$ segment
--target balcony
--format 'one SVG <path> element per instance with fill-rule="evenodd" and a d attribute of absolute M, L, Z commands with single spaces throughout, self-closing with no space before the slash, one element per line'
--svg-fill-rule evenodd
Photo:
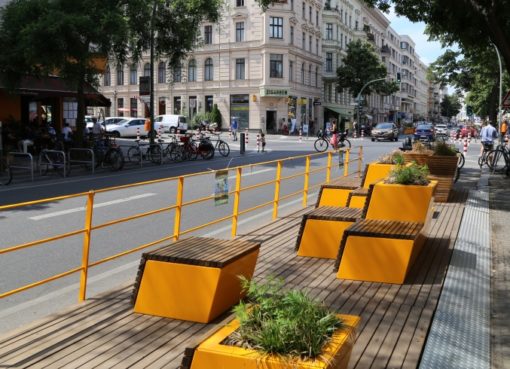
<path fill-rule="evenodd" d="M 384 54 L 391 55 L 391 51 L 388 45 L 383 45 L 380 50 L 381 54 Z"/>

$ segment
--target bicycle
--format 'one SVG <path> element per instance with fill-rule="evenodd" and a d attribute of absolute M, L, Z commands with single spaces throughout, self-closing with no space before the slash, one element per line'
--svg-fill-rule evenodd
<path fill-rule="evenodd" d="M 41 175 L 45 176 L 51 171 L 63 177 L 69 176 L 70 169 L 68 161 L 66 161 L 66 156 L 63 151 L 49 150 L 45 149 L 41 151 L 39 159 L 39 167 Z"/>
<path fill-rule="evenodd" d="M 12 175 L 12 171 L 8 161 L 7 157 L 0 157 L 0 185 L 2 185 L 6 186 L 10 184 L 12 180 L 13 176 Z"/>
<path fill-rule="evenodd" d="M 124 165 L 124 156 L 121 149 L 118 146 L 115 141 L 115 136 L 113 135 L 104 134 L 104 137 L 99 139 L 95 140 L 92 148 L 94 152 L 95 162 L 96 168 L 100 166 L 104 167 L 105 165 L 109 166 L 112 171 L 117 171 L 122 169 Z"/>
<path fill-rule="evenodd" d="M 321 129 L 318 134 L 318 139 L 314 143 L 314 147 L 317 152 L 322 152 L 326 151 L 329 147 L 331 139 L 331 136 L 324 132 L 324 134 Z M 351 147 L 351 142 L 347 138 L 347 134 L 348 133 L 344 132 L 339 134 L 338 142 L 336 148 L 342 148 L 346 147 L 350 149 Z"/>
<path fill-rule="evenodd" d="M 127 153 L 128 159 L 130 162 L 134 162 L 141 163 L 142 160 L 148 160 L 155 164 L 161 165 L 162 161 L 162 150 L 160 144 L 149 144 L 145 150 L 145 153 L 141 143 L 140 145 L 140 140 L 135 140 L 136 146 L 130 147 Z"/>
<path fill-rule="evenodd" d="M 484 164 L 490 167 L 489 163 L 493 161 L 493 157 L 491 154 L 492 151 L 494 151 L 492 141 L 491 143 L 483 142 L 483 150 L 482 154 L 478 159 L 478 164 L 481 170 Z"/>
<path fill-rule="evenodd" d="M 218 151 L 221 156 L 225 157 L 229 156 L 230 152 L 230 149 L 228 143 L 224 141 L 220 138 L 221 133 L 217 133 L 219 134 L 213 134 L 216 136 L 214 148 Z"/>
<path fill-rule="evenodd" d="M 504 145 L 500 144 L 493 150 L 491 150 L 490 155 L 492 156 L 492 160 L 487 164 L 493 173 L 506 171 L 507 177 L 510 173 L 510 150 Z"/>

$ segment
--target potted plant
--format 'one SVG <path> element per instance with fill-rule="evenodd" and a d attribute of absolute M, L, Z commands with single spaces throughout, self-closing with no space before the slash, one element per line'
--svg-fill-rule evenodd
<path fill-rule="evenodd" d="M 404 159 L 400 151 L 394 151 L 383 155 L 379 157 L 377 161 L 372 163 L 368 164 L 366 170 L 364 174 L 362 183 L 362 187 L 367 188 L 372 184 L 384 178 L 386 178 L 391 170 L 394 169 L 395 165 L 404 165 Z"/>
<path fill-rule="evenodd" d="M 237 368 L 251 369 L 262 368 L 308 368 L 347 368 L 354 340 L 354 330 L 359 321 L 359 317 L 344 315 L 337 315 L 328 310 L 324 305 L 312 299 L 305 292 L 294 290 L 283 290 L 283 280 L 270 279 L 261 284 L 244 279 L 240 280 L 247 297 L 246 302 L 242 302 L 234 308 L 236 319 L 219 329 L 197 347 L 192 360 L 192 369 Z"/>

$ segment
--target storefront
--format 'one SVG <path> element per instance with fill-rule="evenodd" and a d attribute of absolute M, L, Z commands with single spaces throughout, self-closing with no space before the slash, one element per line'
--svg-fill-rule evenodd
<path fill-rule="evenodd" d="M 234 118 L 236 118 L 238 123 L 238 129 L 249 129 L 249 94 L 237 94 L 235 95 L 230 95 L 230 122 Z"/>

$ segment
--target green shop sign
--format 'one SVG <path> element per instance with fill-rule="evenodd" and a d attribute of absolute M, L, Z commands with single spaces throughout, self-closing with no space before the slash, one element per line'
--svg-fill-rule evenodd
<path fill-rule="evenodd" d="M 260 96 L 263 97 L 271 96 L 278 97 L 284 97 L 288 96 L 288 89 L 282 88 L 278 88 L 262 87 L 260 90 Z"/>

